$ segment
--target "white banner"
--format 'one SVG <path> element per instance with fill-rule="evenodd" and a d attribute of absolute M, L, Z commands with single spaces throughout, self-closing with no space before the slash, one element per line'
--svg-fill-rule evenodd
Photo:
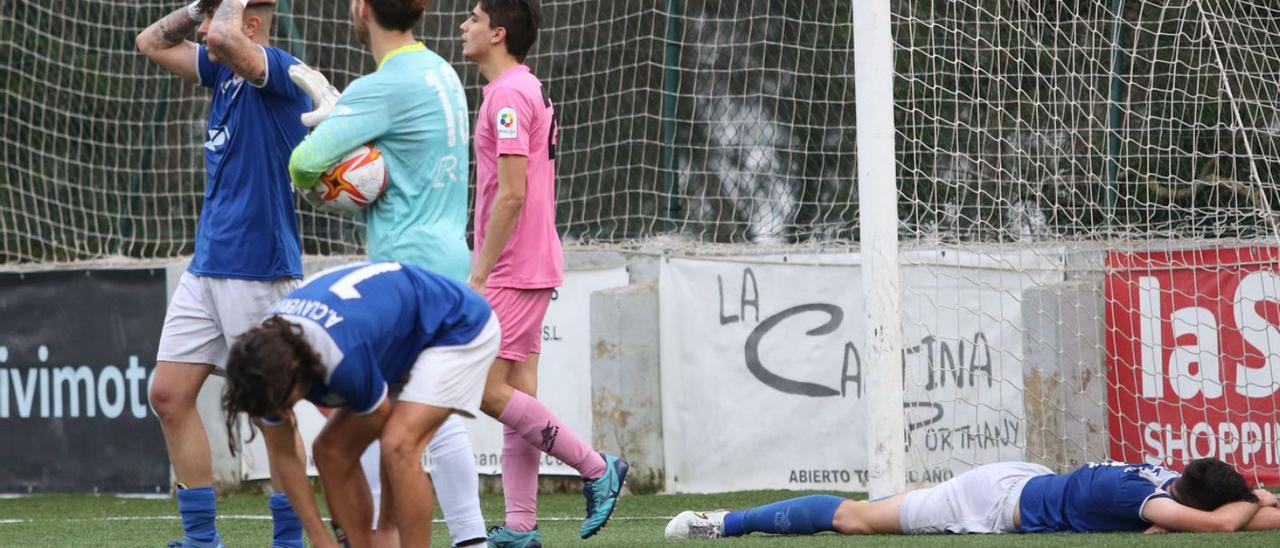
<path fill-rule="evenodd" d="M 539 380 L 538 399 L 547 405 L 567 426 L 586 440 L 592 440 L 591 382 L 590 369 L 590 295 L 594 291 L 628 285 L 629 277 L 624 265 L 612 268 L 595 270 L 570 270 L 565 272 L 564 286 L 557 290 L 548 309 L 543 328 L 542 355 L 539 364 Z M 503 442 L 501 424 L 487 416 L 465 420 L 474 448 L 479 473 L 498 475 Z M 245 447 L 244 469 L 247 480 L 269 478 L 269 471 L 265 448 L 259 436 Z M 310 458 L 310 446 L 326 419 L 310 404 L 304 401 L 295 408 Z M 577 471 L 545 454 L 540 473 L 552 475 L 578 475 Z M 308 469 L 313 476 L 316 472 L 313 464 Z"/>
<path fill-rule="evenodd" d="M 857 256 L 825 257 L 807 264 L 769 259 L 712 260 L 671 258 L 663 261 L 660 284 L 661 373 L 667 491 L 710 492 L 750 489 L 866 489 L 863 359 L 863 300 Z M 1022 421 L 1022 348 L 1020 296 L 1025 288 L 1062 279 L 1061 274 L 1039 259 L 1028 269 L 1026 257 L 950 253 L 908 257 L 903 268 L 906 401 L 909 442 L 907 453 L 908 482 L 918 485 L 936 483 L 981 463 L 1021 459 L 1026 436 Z"/>

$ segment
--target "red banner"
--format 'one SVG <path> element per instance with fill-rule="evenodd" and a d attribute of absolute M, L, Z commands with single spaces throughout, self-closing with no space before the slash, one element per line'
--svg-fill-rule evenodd
<path fill-rule="evenodd" d="M 1112 252 L 1109 256 L 1105 290 L 1106 308 L 1110 450 L 1112 459 L 1128 462 L 1149 462 L 1179 469 L 1191 459 L 1214 456 L 1234 465 L 1248 480 L 1273 485 L 1280 481 L 1280 341 L 1280 249 L 1254 247 L 1131 253 Z"/>

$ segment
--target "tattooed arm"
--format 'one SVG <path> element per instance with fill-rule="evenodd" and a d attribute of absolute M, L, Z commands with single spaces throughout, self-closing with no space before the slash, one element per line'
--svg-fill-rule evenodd
<path fill-rule="evenodd" d="M 229 0 L 223 2 L 214 14 L 206 40 L 209 50 L 216 55 L 217 61 L 230 69 L 236 74 L 257 86 L 265 84 L 267 73 L 267 60 L 263 50 L 246 31 L 245 18 L 246 9 L 244 0 Z M 269 21 L 260 15 L 250 19 L 257 21 L 250 32 L 255 34 L 269 32 Z"/>
<path fill-rule="evenodd" d="M 190 82 L 198 82 L 199 78 L 196 59 L 197 47 L 195 43 L 187 39 L 201 24 L 206 11 L 202 11 L 208 2 L 204 0 L 176 10 L 144 29 L 136 38 L 135 42 L 139 50 L 151 61 Z"/>

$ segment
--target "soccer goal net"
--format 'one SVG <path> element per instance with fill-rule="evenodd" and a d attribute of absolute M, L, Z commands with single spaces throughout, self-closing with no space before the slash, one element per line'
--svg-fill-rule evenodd
<path fill-rule="evenodd" d="M 1020 457 L 1063 469 L 1106 458 L 1179 466 L 1190 459 L 1209 456 L 1227 459 L 1256 481 L 1278 480 L 1280 355 L 1275 215 L 1280 148 L 1280 9 L 1268 2 L 1233 1 L 947 2 L 893 2 L 903 266 L 925 270 L 936 283 L 914 287 L 905 274 L 903 291 L 909 439 L 908 466 L 922 472 Z M 950 338 L 930 332 L 942 317 L 967 326 Z M 1018 332 L 997 347 L 989 343 L 1001 330 Z M 967 301 L 954 289 L 985 285 Z"/>

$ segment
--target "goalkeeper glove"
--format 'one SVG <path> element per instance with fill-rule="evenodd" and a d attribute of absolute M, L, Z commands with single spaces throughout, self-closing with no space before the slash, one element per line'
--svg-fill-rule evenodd
<path fill-rule="evenodd" d="M 333 211 L 323 199 L 320 195 L 324 187 L 322 183 L 318 181 L 310 189 L 304 189 L 298 188 L 297 191 L 301 193 L 304 201 L 316 209 L 324 211 Z"/>
<path fill-rule="evenodd" d="M 308 127 L 314 127 L 328 118 L 340 97 L 340 93 L 327 79 L 322 73 L 304 64 L 299 63 L 292 66 L 288 70 L 290 78 L 298 86 L 312 99 L 315 109 L 301 115 L 301 122 Z"/>
<path fill-rule="evenodd" d="M 222 0 L 196 0 L 187 6 L 187 11 L 190 18 L 197 23 L 203 22 L 206 13 L 212 12 L 221 6 Z M 241 8 L 247 8 L 250 3 L 257 4 L 274 4 L 274 0 L 233 0 L 240 4 Z"/>

